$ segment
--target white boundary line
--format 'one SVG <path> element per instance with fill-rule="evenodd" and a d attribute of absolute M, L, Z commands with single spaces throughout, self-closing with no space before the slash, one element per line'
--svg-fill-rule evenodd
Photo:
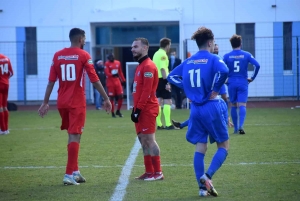
<path fill-rule="evenodd" d="M 126 193 L 126 189 L 129 182 L 129 177 L 131 173 L 131 171 L 135 163 L 136 158 L 141 147 L 141 146 L 139 141 L 137 137 L 134 145 L 122 169 L 121 174 L 119 178 L 118 183 L 111 198 L 110 197 L 110 201 L 122 201 Z"/>
<path fill-rule="evenodd" d="M 226 161 L 222 166 L 236 166 L 243 165 L 241 166 L 252 165 L 275 165 L 294 164 L 300 164 L 300 161 L 291 161 L 287 162 L 250 162 L 230 163 L 226 163 Z M 64 166 L 3 166 L 5 167 L 0 167 L 0 169 L 4 170 L 17 169 L 61 169 L 66 167 Z M 125 163 L 125 166 L 121 165 L 108 166 L 100 165 L 96 165 L 78 166 L 81 168 L 123 168 L 127 165 Z M 163 167 L 180 167 L 193 166 L 193 164 L 162 164 Z M 132 165 L 132 167 L 144 167 L 144 165 Z M 206 164 L 204 165 L 208 165 L 210 164 Z"/>

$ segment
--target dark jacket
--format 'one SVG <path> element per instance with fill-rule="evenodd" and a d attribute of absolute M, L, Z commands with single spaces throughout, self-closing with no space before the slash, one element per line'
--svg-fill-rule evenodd
<path fill-rule="evenodd" d="M 178 57 L 175 57 L 175 61 L 173 66 L 171 66 L 171 60 L 169 57 L 169 64 L 168 69 L 169 67 L 169 72 L 170 72 L 179 65 L 181 64 L 181 59 L 177 58 Z"/>
<path fill-rule="evenodd" d="M 103 86 L 104 88 L 106 85 L 106 75 L 104 71 L 105 66 L 104 68 L 104 66 L 100 67 L 97 65 L 95 65 L 95 70 L 99 78 L 101 83 Z"/>

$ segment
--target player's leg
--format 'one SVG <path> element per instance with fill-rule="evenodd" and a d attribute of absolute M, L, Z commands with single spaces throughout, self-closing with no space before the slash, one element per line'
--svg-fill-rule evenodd
<path fill-rule="evenodd" d="M 97 110 L 101 109 L 100 100 L 100 94 L 97 89 L 94 88 L 95 100 L 95 106 Z"/>
<path fill-rule="evenodd" d="M 245 134 L 244 127 L 243 129 L 245 119 L 246 117 L 246 105 L 248 97 L 248 85 L 243 85 L 239 88 L 238 97 L 238 101 L 237 99 L 239 110 L 239 134 Z"/>
<path fill-rule="evenodd" d="M 6 134 L 5 133 L 5 122 L 4 117 L 3 106 L 4 108 L 3 104 L 4 100 L 2 99 L 4 99 L 3 90 L 2 88 L 4 87 L 0 85 L 0 135 Z"/>
<path fill-rule="evenodd" d="M 109 85 L 108 87 L 107 85 L 107 90 L 110 101 L 112 106 L 111 113 L 113 118 L 114 118 L 116 117 L 114 112 L 114 108 L 115 104 L 114 105 L 115 95 L 115 90 L 113 85 Z"/>
<path fill-rule="evenodd" d="M 157 91 L 157 95 L 159 104 L 159 110 L 158 114 L 156 118 L 157 129 L 159 130 L 164 129 L 163 124 L 162 126 L 161 118 L 162 110 L 161 108 L 163 104 L 163 99 L 160 97 L 162 97 L 160 91 Z"/>
<path fill-rule="evenodd" d="M 121 83 L 117 86 L 116 87 L 116 93 L 118 97 L 118 105 L 116 113 L 116 115 L 120 116 L 118 117 L 123 117 L 123 116 L 120 111 L 123 103 L 123 89 Z"/>
<path fill-rule="evenodd" d="M 165 121 L 166 129 L 168 130 L 177 129 L 172 125 L 171 118 L 171 109 L 172 101 L 171 97 L 172 93 L 169 91 L 165 89 L 164 88 L 163 99 L 163 112 Z"/>
<path fill-rule="evenodd" d="M 231 104 L 231 118 L 233 122 L 234 128 L 234 133 L 237 133 L 238 131 L 238 121 L 237 104 L 237 90 L 236 86 L 233 85 L 233 83 L 229 84 L 228 85 L 228 89 L 229 97 Z"/>

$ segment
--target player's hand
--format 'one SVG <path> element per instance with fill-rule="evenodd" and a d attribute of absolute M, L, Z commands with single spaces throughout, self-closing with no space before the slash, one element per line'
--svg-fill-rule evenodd
<path fill-rule="evenodd" d="M 248 82 L 248 84 L 252 82 L 253 80 L 251 78 L 247 78 Z"/>
<path fill-rule="evenodd" d="M 171 86 L 168 82 L 165 87 L 166 90 L 170 92 L 171 92 Z"/>
<path fill-rule="evenodd" d="M 138 119 L 141 111 L 139 108 L 134 109 L 134 107 L 132 110 L 131 119 L 134 123 L 138 123 Z"/>
<path fill-rule="evenodd" d="M 111 76 L 115 77 L 119 77 L 118 73 L 114 74 Z"/>
<path fill-rule="evenodd" d="M 210 96 L 210 100 L 211 100 L 216 98 L 218 94 L 218 92 L 212 91 L 211 95 Z"/>
<path fill-rule="evenodd" d="M 229 127 L 233 127 L 234 125 L 231 121 L 230 117 L 228 117 L 228 125 Z"/>
<path fill-rule="evenodd" d="M 109 99 L 105 100 L 103 102 L 103 107 L 105 111 L 109 114 L 111 112 L 112 106 L 110 101 L 109 100 Z"/>
<path fill-rule="evenodd" d="M 39 116 L 43 118 L 47 113 L 49 109 L 49 105 L 44 103 L 43 103 L 38 110 L 38 112 Z"/>

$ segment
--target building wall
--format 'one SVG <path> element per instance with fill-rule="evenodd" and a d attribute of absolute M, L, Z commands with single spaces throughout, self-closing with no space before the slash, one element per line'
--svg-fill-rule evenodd
<path fill-rule="evenodd" d="M 3 11 L 0 15 L 0 52 L 10 57 L 15 73 L 11 80 L 11 85 L 9 95 L 9 100 L 21 100 L 26 92 L 26 100 L 42 100 L 47 81 L 49 69 L 54 52 L 68 45 L 68 35 L 70 28 L 79 27 L 86 31 L 87 42 L 91 44 L 90 52 L 94 44 L 94 30 L 90 23 L 103 22 L 141 22 L 164 21 L 180 21 L 180 41 L 191 37 L 198 27 L 207 26 L 213 30 L 217 43 L 220 42 L 220 56 L 231 49 L 228 39 L 235 33 L 235 23 L 255 23 L 255 36 L 258 37 L 255 42 L 256 56 L 261 65 L 261 70 L 255 82 L 251 83 L 249 90 L 249 96 L 273 96 L 280 95 L 285 79 L 291 84 L 295 84 L 295 79 L 284 77 L 280 81 L 274 78 L 275 74 L 283 75 L 282 60 L 282 53 L 278 47 L 275 51 L 273 45 L 281 45 L 280 38 L 272 38 L 279 35 L 282 30 L 282 22 L 293 21 L 295 26 L 294 36 L 299 36 L 299 16 L 300 0 L 209 0 L 143 0 L 143 2 L 136 0 L 87 0 L 83 2 L 79 0 L 53 0 L 49 1 L 33 0 L 0 0 L 0 7 Z M 38 54 L 38 76 L 24 76 L 24 66 L 22 66 L 22 46 L 16 42 L 24 41 L 23 28 L 32 26 L 37 28 Z M 287 90 L 283 89 L 285 95 L 293 94 L 296 89 Z M 293 73 L 296 73 L 296 61 L 293 60 Z M 192 51 L 197 51 L 197 47 L 191 42 Z M 56 93 L 52 93 L 51 99 L 56 99 Z M 26 86 L 21 82 L 27 78 Z M 182 42 L 179 49 L 184 50 Z M 182 50 L 179 57 L 184 58 Z M 271 7 L 276 4 L 276 8 Z"/>

